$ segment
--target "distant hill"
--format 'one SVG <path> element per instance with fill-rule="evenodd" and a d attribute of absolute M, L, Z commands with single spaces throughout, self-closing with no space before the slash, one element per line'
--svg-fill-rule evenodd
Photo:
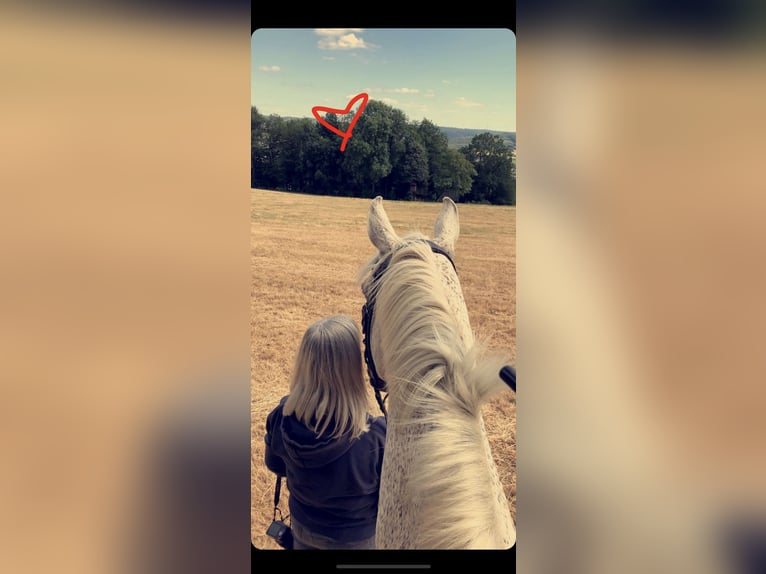
<path fill-rule="evenodd" d="M 456 149 L 469 145 L 473 137 L 478 134 L 488 132 L 499 136 L 503 139 L 510 149 L 516 149 L 516 132 L 499 131 L 493 130 L 465 128 L 439 127 L 448 139 L 448 147 Z"/>

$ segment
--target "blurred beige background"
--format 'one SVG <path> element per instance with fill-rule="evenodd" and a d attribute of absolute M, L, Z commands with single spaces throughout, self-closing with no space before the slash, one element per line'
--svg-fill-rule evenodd
<path fill-rule="evenodd" d="M 212 377 L 225 393 L 227 371 L 247 364 L 249 333 L 249 34 L 242 23 L 178 21 L 131 12 L 34 11 L 0 7 L 0 270 L 0 429 L 0 444 L 5 459 L 0 472 L 0 572 L 107 572 L 129 568 L 125 556 L 143 552 L 131 538 L 159 520 L 160 507 L 139 494 L 151 471 L 139 458 L 161 441 L 155 428 L 170 419 Z M 249 510 L 244 497 L 242 549 L 247 559 Z M 248 445 L 247 392 L 243 398 L 242 435 Z M 152 543 L 160 547 L 173 533 L 164 531 Z M 242 467 L 245 478 L 250 468 L 245 450 Z"/>
<path fill-rule="evenodd" d="M 766 313 L 763 297 L 765 239 L 762 220 L 765 204 L 762 169 L 766 90 L 764 52 L 745 43 L 682 42 L 660 35 L 622 41 L 605 39 L 570 26 L 519 37 L 518 218 L 518 366 L 521 377 L 518 399 L 518 512 L 520 545 L 519 571 L 542 571 L 551 565 L 569 572 L 728 572 L 734 565 L 722 546 L 726 519 L 751 513 L 765 517 L 766 389 L 761 382 L 764 366 L 760 332 Z"/>

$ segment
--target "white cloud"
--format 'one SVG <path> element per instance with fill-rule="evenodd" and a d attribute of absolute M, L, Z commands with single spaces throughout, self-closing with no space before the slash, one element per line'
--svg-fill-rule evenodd
<path fill-rule="evenodd" d="M 447 80 L 442 80 L 441 83 L 446 85 L 451 84 L 451 81 Z"/>
<path fill-rule="evenodd" d="M 333 61 L 337 58 L 333 57 L 327 56 L 322 56 L 323 61 L 324 60 Z"/>
<path fill-rule="evenodd" d="M 273 65 L 271 66 L 264 66 L 266 65 L 258 67 L 258 70 L 265 72 L 276 72 L 280 71 L 281 67 Z"/>
<path fill-rule="evenodd" d="M 387 104 L 392 105 L 398 105 L 399 102 L 396 100 L 391 98 L 383 97 L 385 98 L 380 98 L 380 101 Z"/>
<path fill-rule="evenodd" d="M 459 106 L 464 107 L 478 107 L 483 105 L 479 102 L 469 100 L 461 96 L 456 99 L 454 103 Z"/>
<path fill-rule="evenodd" d="M 365 30 L 362 28 L 334 28 L 332 29 L 315 29 L 314 31 L 317 35 L 324 36 L 338 36 L 343 35 L 349 33 L 360 33 Z"/>
<path fill-rule="evenodd" d="M 377 46 L 367 43 L 364 39 L 357 35 L 365 30 L 363 29 L 315 29 L 315 33 L 321 37 L 317 44 L 320 49 L 335 50 L 369 49 Z"/>

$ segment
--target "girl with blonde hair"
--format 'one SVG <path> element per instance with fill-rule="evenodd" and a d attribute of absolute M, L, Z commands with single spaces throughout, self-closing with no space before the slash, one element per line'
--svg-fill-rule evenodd
<path fill-rule="evenodd" d="M 374 549 L 380 479 L 386 432 L 385 417 L 373 417 L 368 411 L 368 395 L 363 373 L 360 332 L 354 320 L 344 315 L 336 315 L 316 321 L 306 330 L 297 353 L 290 383 L 290 392 L 266 418 L 265 463 L 272 472 L 286 476 L 290 493 L 289 506 L 295 549 Z"/>

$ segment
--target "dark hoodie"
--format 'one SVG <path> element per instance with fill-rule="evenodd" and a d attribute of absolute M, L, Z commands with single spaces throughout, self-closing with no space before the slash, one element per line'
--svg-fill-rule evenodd
<path fill-rule="evenodd" d="M 285 417 L 281 411 L 287 397 L 283 397 L 278 406 L 267 416 L 265 442 L 265 463 L 272 472 L 286 476 L 290 493 L 289 504 L 290 513 L 295 520 L 312 532 L 332 538 L 340 542 L 354 542 L 372 537 L 375 533 L 379 488 L 386 432 L 386 423 L 383 417 L 372 418 L 369 414 L 370 430 L 356 439 L 344 437 L 338 439 L 320 438 L 293 415 Z"/>

